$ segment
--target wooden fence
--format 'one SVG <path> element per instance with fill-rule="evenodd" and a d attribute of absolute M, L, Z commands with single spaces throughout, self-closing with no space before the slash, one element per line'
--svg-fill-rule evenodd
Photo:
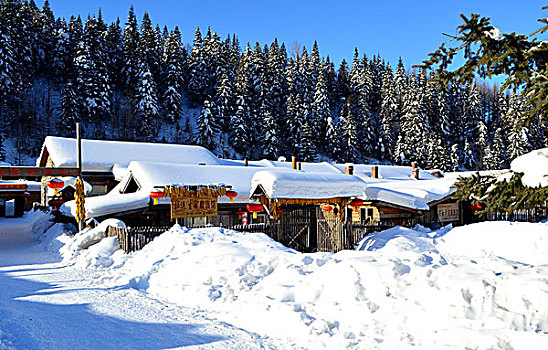
<path fill-rule="evenodd" d="M 142 227 L 131 227 L 127 228 L 111 227 L 107 228 L 107 236 L 111 237 L 114 236 L 118 237 L 121 248 L 125 253 L 128 253 L 142 249 L 145 245 L 161 234 L 170 229 L 170 226 L 144 226 Z"/>

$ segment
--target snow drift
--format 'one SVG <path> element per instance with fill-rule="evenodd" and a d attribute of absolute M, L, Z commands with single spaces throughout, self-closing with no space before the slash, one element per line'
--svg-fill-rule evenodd
<path fill-rule="evenodd" d="M 113 287 L 123 285 L 139 290 L 159 299 L 207 311 L 209 315 L 266 337 L 291 339 L 295 347 L 318 348 L 354 348 L 358 349 L 429 348 L 473 349 L 540 347 L 548 341 L 548 257 L 547 224 L 495 222 L 477 224 L 453 229 L 449 227 L 433 232 L 425 228 L 408 229 L 399 227 L 371 235 L 361 242 L 356 251 L 304 254 L 289 249 L 259 233 L 242 233 L 217 228 L 191 229 L 175 226 L 140 251 L 127 255 L 113 248 L 113 242 L 107 240 L 91 247 L 77 257 L 84 266 L 101 269 L 105 281 Z"/>

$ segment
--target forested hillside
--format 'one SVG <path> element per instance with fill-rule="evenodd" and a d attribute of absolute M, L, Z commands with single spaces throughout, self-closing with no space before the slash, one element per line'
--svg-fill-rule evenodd
<path fill-rule="evenodd" d="M 83 124 L 85 138 L 172 142 L 203 145 L 221 156 L 252 159 L 296 155 L 300 160 L 313 161 L 327 159 L 343 162 L 381 161 L 402 164 L 417 161 L 420 166 L 445 170 L 468 169 L 490 169 L 506 167 L 511 159 L 533 149 L 547 146 L 545 127 L 535 120 L 527 126 L 514 125 L 525 108 L 521 95 L 502 93 L 495 87 L 477 83 L 465 85 L 451 84 L 446 88 L 438 86 L 426 72 L 406 70 L 401 60 L 393 67 L 379 56 L 367 57 L 356 50 L 350 63 L 344 61 L 336 65 L 326 56 L 322 56 L 315 42 L 312 48 L 288 49 L 283 43 L 241 44 L 235 34 L 222 39 L 209 27 L 204 33 L 197 29 L 191 44 L 184 44 L 179 29 L 154 24 L 146 12 L 138 22 L 132 7 L 125 19 L 106 24 L 100 13 L 85 20 L 76 15 L 68 19 L 56 18 L 46 1 L 41 9 L 32 1 L 7 0 L 0 3 L 0 92 L 2 99 L 0 111 L 0 161 L 4 158 L 4 143 L 9 139 L 19 153 L 29 150 L 36 156 L 46 135 L 74 136 L 74 125 L 77 120 Z"/>

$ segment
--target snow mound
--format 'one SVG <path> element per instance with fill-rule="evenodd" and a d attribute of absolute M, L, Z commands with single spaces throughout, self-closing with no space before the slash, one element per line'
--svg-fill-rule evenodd
<path fill-rule="evenodd" d="M 548 148 L 536 150 L 518 157 L 511 162 L 511 171 L 523 173 L 522 182 L 524 186 L 535 187 L 539 186 L 544 187 L 548 186 Z"/>
<path fill-rule="evenodd" d="M 87 228 L 77 233 L 71 241 L 61 248 L 60 252 L 64 259 L 68 259 L 80 255 L 81 251 L 88 250 L 79 260 L 80 264 L 88 266 L 92 265 L 97 266 L 110 266 L 113 262 L 110 257 L 119 247 L 119 242 L 117 237 L 112 237 L 105 239 L 108 226 L 126 228 L 125 224 L 121 221 L 117 219 L 106 219 L 94 228 Z"/>
<path fill-rule="evenodd" d="M 521 348 L 526 345 L 541 348 L 548 340 L 548 264 L 546 240 L 547 224 L 532 224 L 493 222 L 456 228 L 446 227 L 434 232 L 419 226 L 412 229 L 398 227 L 371 235 L 361 242 L 357 251 L 343 251 L 335 254 L 327 253 L 302 254 L 287 248 L 260 233 L 242 233 L 220 228 L 188 229 L 176 225 L 139 251 L 127 255 L 118 250 L 115 239 L 105 239 L 89 248 L 76 259 L 85 258 L 85 267 L 100 267 L 105 280 L 114 287 L 123 285 L 140 290 L 158 299 L 207 311 L 209 315 L 263 336 L 290 339 L 298 346 L 317 349 L 347 348 L 352 349 L 434 348 L 455 349 Z"/>

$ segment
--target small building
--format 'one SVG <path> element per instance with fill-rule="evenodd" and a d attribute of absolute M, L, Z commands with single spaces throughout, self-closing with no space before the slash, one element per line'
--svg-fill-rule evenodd
<path fill-rule="evenodd" d="M 126 174 L 130 161 L 145 161 L 183 164 L 231 165 L 231 161 L 220 159 L 203 147 L 187 145 L 152 143 L 116 141 L 82 139 L 82 178 L 93 187 L 87 196 L 91 197 L 105 194 L 115 187 Z M 46 138 L 36 165 L 42 167 L 77 167 L 77 139 L 49 136 Z M 46 206 L 49 200 L 46 183 L 51 179 L 48 177 L 42 177 L 42 191 L 41 202 Z"/>
<path fill-rule="evenodd" d="M 39 182 L 28 181 L 24 180 L 0 180 L 0 217 L 18 217 L 22 216 L 24 212 L 30 210 L 32 207 L 34 202 L 39 202 L 40 198 L 40 193 L 41 187 Z"/>

